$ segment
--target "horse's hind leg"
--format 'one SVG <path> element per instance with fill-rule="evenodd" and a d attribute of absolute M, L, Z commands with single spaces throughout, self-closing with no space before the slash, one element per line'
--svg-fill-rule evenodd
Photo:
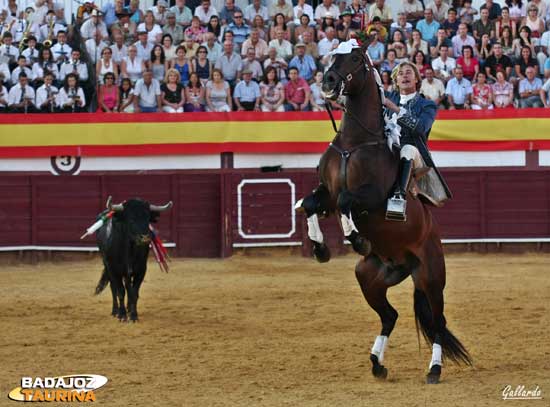
<path fill-rule="evenodd" d="M 319 215 L 326 216 L 329 210 L 329 202 L 330 196 L 328 190 L 324 185 L 320 184 L 318 188 L 314 190 L 311 194 L 299 200 L 295 205 L 295 210 L 305 212 L 307 217 L 308 235 L 309 238 L 312 243 L 314 258 L 321 263 L 328 262 L 331 256 L 329 248 L 324 242 L 324 237 L 319 224 Z"/>
<path fill-rule="evenodd" d="M 444 297 L 443 292 L 445 285 L 445 263 L 443 253 L 439 241 L 427 242 L 427 253 L 424 264 L 419 269 L 419 274 L 413 273 L 413 278 L 415 286 L 414 299 L 415 315 L 419 326 L 428 342 L 432 344 L 432 357 L 429 367 L 429 372 L 426 379 L 428 384 L 434 384 L 439 383 L 442 367 L 443 355 L 456 362 L 462 362 L 466 364 L 471 364 L 471 360 L 467 351 L 457 338 L 447 329 L 444 313 Z"/>
<path fill-rule="evenodd" d="M 388 343 L 388 338 L 393 330 L 398 317 L 398 313 L 391 305 L 388 301 L 386 295 L 389 286 L 384 279 L 384 274 L 385 266 L 376 255 L 372 254 L 365 258 L 360 260 L 356 267 L 356 276 L 364 296 L 368 303 L 378 314 L 381 320 L 382 328 L 380 335 L 378 335 L 371 351 L 372 372 L 375 377 L 382 378 L 387 378 L 387 370 L 382 363 L 384 360 L 384 353 Z"/>

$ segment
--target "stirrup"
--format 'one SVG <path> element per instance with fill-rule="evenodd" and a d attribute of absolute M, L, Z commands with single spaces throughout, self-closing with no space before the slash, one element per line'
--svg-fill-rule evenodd
<path fill-rule="evenodd" d="M 395 194 L 393 197 L 389 198 L 387 203 L 386 220 L 399 221 L 406 222 L 406 211 L 407 201 L 403 197 L 403 196 L 399 194 Z"/>

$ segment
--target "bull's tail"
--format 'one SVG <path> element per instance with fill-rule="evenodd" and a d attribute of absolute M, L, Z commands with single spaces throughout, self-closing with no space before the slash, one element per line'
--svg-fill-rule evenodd
<path fill-rule="evenodd" d="M 414 306 L 416 321 L 417 333 L 419 328 L 427 342 L 431 345 L 434 343 L 436 333 L 433 326 L 432 313 L 431 308 L 425 293 L 419 290 L 414 290 Z M 472 359 L 465 347 L 445 326 L 440 335 L 440 344 L 442 348 L 443 357 L 452 361 L 458 364 L 472 365 Z"/>
<path fill-rule="evenodd" d="M 104 268 L 100 279 L 95 289 L 95 295 L 99 295 L 105 288 L 109 283 L 109 276 L 106 268 Z"/>

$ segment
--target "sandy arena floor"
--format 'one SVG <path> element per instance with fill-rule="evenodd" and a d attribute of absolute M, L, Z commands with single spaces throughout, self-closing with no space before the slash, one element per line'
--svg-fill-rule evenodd
<path fill-rule="evenodd" d="M 474 368 L 444 366 L 441 385 L 425 386 L 424 379 L 431 353 L 423 342 L 419 351 L 413 316 L 411 279 L 390 290 L 390 301 L 401 314 L 385 355 L 390 377 L 383 383 L 371 377 L 369 357 L 371 345 L 380 328 L 378 317 L 364 301 L 354 276 L 355 255 L 340 257 L 323 266 L 302 257 L 278 253 L 252 256 L 240 254 L 228 260 L 174 260 L 170 274 L 164 274 L 151 262 L 139 300 L 140 323 L 123 325 L 110 316 L 110 290 L 95 298 L 92 293 L 100 274 L 100 259 L 83 262 L 12 266 L 0 268 L 0 406 L 17 405 L 5 396 L 24 376 L 52 376 L 81 373 L 105 374 L 110 382 L 96 393 L 98 406 L 443 406 L 550 405 L 550 255 L 448 255 L 447 262 L 446 315 L 450 328 L 474 357 Z M 502 390 L 506 385 L 542 388 L 543 401 L 502 401 Z"/>

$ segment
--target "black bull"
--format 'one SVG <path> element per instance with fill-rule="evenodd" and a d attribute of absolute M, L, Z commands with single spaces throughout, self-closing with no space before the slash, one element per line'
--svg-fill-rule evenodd
<path fill-rule="evenodd" d="M 96 295 L 100 293 L 110 283 L 113 301 L 112 315 L 123 321 L 127 319 L 127 309 L 129 313 L 131 321 L 138 321 L 137 304 L 139 290 L 145 276 L 151 238 L 150 223 L 154 223 L 163 211 L 169 209 L 172 205 L 172 201 L 163 206 L 151 205 L 147 202 L 140 199 L 130 199 L 122 204 L 112 205 L 109 197 L 106 210 L 114 212 L 113 216 L 98 230 L 96 236 L 98 245 L 104 264 L 104 269 L 95 291 Z M 124 301 L 126 292 L 128 297 L 126 309 Z"/>

